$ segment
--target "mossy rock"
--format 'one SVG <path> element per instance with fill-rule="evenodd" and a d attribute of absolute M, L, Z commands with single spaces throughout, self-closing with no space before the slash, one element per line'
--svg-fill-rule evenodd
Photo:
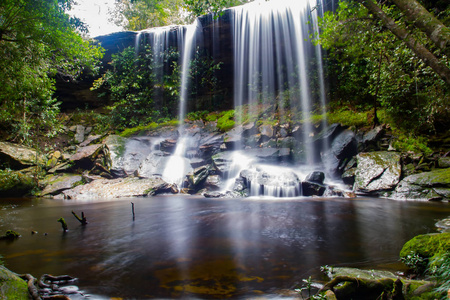
<path fill-rule="evenodd" d="M 24 174 L 16 171 L 0 170 L 0 197 L 21 197 L 25 195 L 30 194 L 33 189 L 35 188 L 36 184 L 33 177 Z"/>
<path fill-rule="evenodd" d="M 17 300 L 29 299 L 28 287 L 26 281 L 20 278 L 14 273 L 2 266 L 0 266 L 0 299 Z"/>
<path fill-rule="evenodd" d="M 437 264 L 437 260 L 433 260 L 445 253 L 450 253 L 450 233 L 439 233 L 437 234 L 426 234 L 417 236 L 405 243 L 400 253 L 400 257 L 405 264 L 419 273 L 421 273 L 425 271 L 429 261 L 436 261 L 432 264 Z"/>

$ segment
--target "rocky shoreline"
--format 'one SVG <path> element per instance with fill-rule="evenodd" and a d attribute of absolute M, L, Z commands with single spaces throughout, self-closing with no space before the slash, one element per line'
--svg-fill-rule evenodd
<path fill-rule="evenodd" d="M 0 141 L 0 156 L 3 170 L 0 174 L 0 188 L 3 196 L 18 197 L 31 194 L 62 199 L 111 198 L 149 196 L 164 193 L 202 194 L 206 197 L 246 197 L 256 190 L 278 189 L 279 196 L 334 196 L 353 197 L 357 195 L 366 195 L 400 200 L 445 201 L 450 200 L 450 158 L 447 153 L 438 153 L 428 156 L 422 154 L 397 152 L 391 145 L 389 129 L 382 125 L 366 132 L 354 131 L 339 124 L 333 124 L 324 129 L 317 127 L 308 142 L 302 142 L 301 125 L 294 126 L 287 124 L 265 125 L 250 123 L 223 133 L 218 130 L 215 122 L 198 121 L 186 122 L 183 135 L 187 141 L 186 156 L 182 161 L 188 173 L 180 188 L 162 179 L 164 167 L 174 152 L 180 136 L 177 126 L 160 126 L 154 129 L 142 131 L 130 138 L 114 134 L 93 134 L 92 128 L 79 125 L 66 128 L 67 146 L 41 155 L 36 150 L 20 145 Z M 252 168 L 242 170 L 234 180 L 229 190 L 224 190 L 223 186 L 233 167 L 232 156 L 237 150 L 253 160 Z M 314 159 L 317 167 L 299 178 L 296 167 L 305 161 L 305 151 L 306 147 L 315 147 Z M 259 166 L 270 164 L 291 169 L 280 174 L 270 173 Z"/>

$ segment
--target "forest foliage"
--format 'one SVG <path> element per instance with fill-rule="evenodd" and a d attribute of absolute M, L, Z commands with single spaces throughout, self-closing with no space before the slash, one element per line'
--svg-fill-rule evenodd
<path fill-rule="evenodd" d="M 321 33 L 314 39 L 326 49 L 328 70 L 331 81 L 330 85 L 330 98 L 334 107 L 349 106 L 355 109 L 379 107 L 385 109 L 394 125 L 416 133 L 430 133 L 441 132 L 449 126 L 450 87 L 403 42 L 387 29 L 384 23 L 375 17 L 362 5 L 355 1 L 340 1 L 337 10 L 326 12 L 320 23 Z M 450 61 L 443 51 L 435 46 L 422 31 L 416 28 L 406 20 L 404 14 L 394 5 L 383 4 L 382 10 L 394 19 L 425 45 L 446 65 L 450 67 Z M 448 27 L 450 18 L 450 11 L 447 5 L 441 3 L 439 7 L 431 7 Z"/>
<path fill-rule="evenodd" d="M 1 0 L 0 5 L 0 70 L 2 81 L 0 88 L 0 127 L 6 138 L 18 141 L 29 141 L 31 133 L 56 128 L 57 116 L 59 109 L 57 100 L 53 96 L 55 89 L 55 78 L 59 77 L 67 81 L 73 80 L 87 72 L 95 72 L 98 67 L 98 62 L 102 54 L 101 48 L 94 45 L 82 37 L 81 33 L 86 31 L 86 27 L 79 19 L 71 17 L 66 13 L 71 7 L 73 0 Z"/>

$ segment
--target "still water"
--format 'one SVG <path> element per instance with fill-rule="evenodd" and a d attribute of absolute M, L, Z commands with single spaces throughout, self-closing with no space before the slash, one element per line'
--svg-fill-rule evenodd
<path fill-rule="evenodd" d="M 67 201 L 43 199 L 0 200 L 0 235 L 9 229 L 19 232 L 23 237 L 11 242 L 0 240 L 0 252 L 7 267 L 17 273 L 30 273 L 36 277 L 46 273 L 57 275 L 67 274 L 79 278 L 78 286 L 94 300 L 113 297 L 129 299 L 168 298 L 244 298 L 262 295 L 268 298 L 285 294 L 295 288 L 309 275 L 318 275 L 320 266 L 325 265 L 376 268 L 391 267 L 398 262 L 398 254 L 404 242 L 418 234 L 435 232 L 435 221 L 450 216 L 450 206 L 446 203 L 402 202 L 371 198 L 341 199 L 298 198 L 286 200 L 248 199 L 233 199 L 213 200 L 188 196 L 156 196 L 158 197 L 104 201 Z M 72 215 L 71 210 L 79 215 L 84 212 L 89 224 L 83 227 Z M 70 230 L 64 233 L 56 220 L 64 216 Z M 133 221 L 131 200 L 135 207 L 135 217 Z"/>

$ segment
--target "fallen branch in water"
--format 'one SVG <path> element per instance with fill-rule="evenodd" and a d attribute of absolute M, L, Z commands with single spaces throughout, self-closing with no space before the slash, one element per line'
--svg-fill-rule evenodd
<path fill-rule="evenodd" d="M 77 220 L 83 225 L 87 225 L 88 223 L 86 218 L 84 214 L 84 212 L 82 212 L 82 217 L 80 218 L 73 210 L 72 213 Z"/>
<path fill-rule="evenodd" d="M 65 219 L 61 217 L 61 218 L 58 219 L 57 222 L 60 222 L 62 227 L 65 233 L 68 229 L 68 227 L 66 222 Z"/>

